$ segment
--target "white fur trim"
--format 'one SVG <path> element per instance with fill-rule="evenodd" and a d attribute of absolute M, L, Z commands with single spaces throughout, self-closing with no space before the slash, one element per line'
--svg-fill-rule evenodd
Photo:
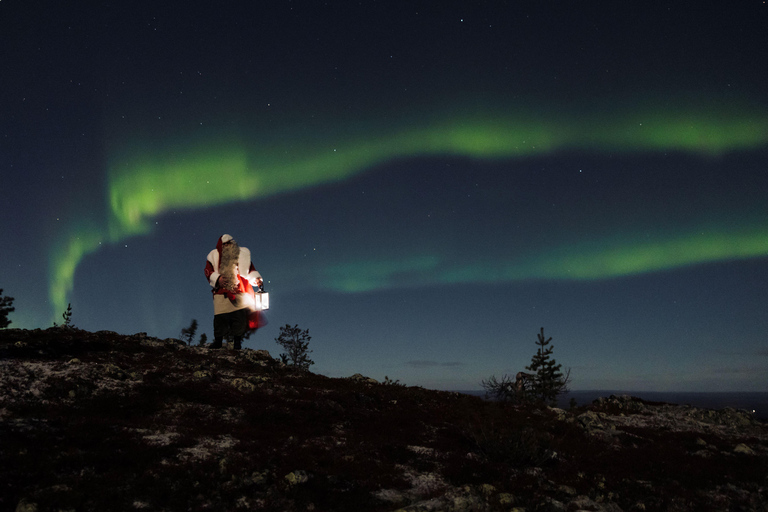
<path fill-rule="evenodd" d="M 219 258 L 218 249 L 213 249 L 215 250 L 210 251 L 207 257 L 207 260 L 211 265 L 213 269 L 213 273 L 209 277 L 209 283 L 211 287 L 215 287 L 220 274 L 218 270 L 219 268 Z"/>
<path fill-rule="evenodd" d="M 250 250 L 244 247 L 241 247 L 238 262 L 241 275 L 249 280 L 254 287 L 255 285 L 255 280 L 262 277 L 258 271 L 247 272 L 249 271 L 251 264 L 251 255 Z M 207 261 L 211 263 L 213 271 L 209 278 L 209 283 L 211 287 L 215 287 L 218 279 L 221 275 L 219 265 L 219 255 L 218 250 L 215 249 L 210 251 L 207 257 Z"/>

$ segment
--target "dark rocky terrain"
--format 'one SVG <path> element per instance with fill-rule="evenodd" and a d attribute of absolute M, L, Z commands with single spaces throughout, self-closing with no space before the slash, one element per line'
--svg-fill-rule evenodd
<path fill-rule="evenodd" d="M 171 339 L 159 340 L 143 333 L 130 336 L 60 327 L 43 330 L 0 329 L 0 511 L 196 511 L 200 510 L 341 511 L 535 511 L 768 510 L 768 428 L 745 411 L 717 411 L 646 402 L 629 396 L 607 397 L 574 411 L 488 402 L 475 397 L 374 381 L 359 375 L 344 379 L 293 373 L 265 351 L 209 351 Z"/>

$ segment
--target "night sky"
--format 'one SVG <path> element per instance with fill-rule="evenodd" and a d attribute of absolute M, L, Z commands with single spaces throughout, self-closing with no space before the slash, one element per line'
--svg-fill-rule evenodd
<path fill-rule="evenodd" d="M 212 338 L 212 300 L 202 269 L 220 234 L 229 233 L 250 250 L 271 296 L 270 323 L 244 344 L 279 355 L 278 328 L 289 323 L 310 331 L 314 371 L 334 378 L 360 373 L 435 389 L 478 390 L 482 379 L 523 370 L 530 362 L 539 328 L 553 338 L 556 361 L 571 369 L 572 388 L 650 391 L 768 391 L 768 6 L 764 1 L 714 2 L 418 1 L 48 2 L 1 0 L 0 5 L 0 289 L 15 300 L 11 327 L 48 328 L 72 305 L 75 327 L 176 338 L 194 317 Z"/>

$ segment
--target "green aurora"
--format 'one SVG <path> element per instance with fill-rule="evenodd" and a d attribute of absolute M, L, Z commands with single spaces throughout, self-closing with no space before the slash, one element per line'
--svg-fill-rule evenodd
<path fill-rule="evenodd" d="M 338 122 L 323 126 L 315 124 L 292 132 L 292 137 L 278 142 L 271 138 L 253 137 L 253 143 L 238 142 L 242 137 L 189 138 L 187 143 L 170 143 L 163 149 L 149 152 L 127 146 L 109 158 L 107 199 L 108 222 L 99 228 L 84 220 L 72 224 L 52 252 L 50 270 L 50 298 L 55 312 L 65 310 L 78 264 L 103 243 L 113 243 L 151 232 L 152 220 L 165 212 L 208 208 L 235 202 L 249 201 L 344 180 L 384 162 L 418 156 L 458 156 L 497 160 L 550 154 L 555 151 L 577 149 L 598 153 L 683 152 L 711 157 L 729 152 L 758 149 L 768 145 L 768 115 L 761 107 L 732 106 L 715 108 L 689 107 L 604 111 L 599 115 L 535 114 L 530 108 L 501 114 L 454 112 L 442 115 L 414 116 L 368 130 Z M 442 265 L 440 255 L 404 255 L 396 265 L 386 261 L 352 261 L 325 268 L 339 290 L 354 292 L 399 286 L 393 275 L 409 268 L 425 277 L 421 283 L 514 281 L 529 279 L 600 279 L 662 270 L 706 262 L 768 255 L 768 225 L 760 218 L 758 224 L 733 232 L 698 226 L 649 244 L 627 236 L 616 240 L 601 240 L 508 261 L 474 261 L 459 269 Z"/>

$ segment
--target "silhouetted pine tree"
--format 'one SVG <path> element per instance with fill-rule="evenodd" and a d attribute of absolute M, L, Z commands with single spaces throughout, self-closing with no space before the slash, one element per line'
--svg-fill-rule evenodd
<path fill-rule="evenodd" d="M 182 328 L 180 336 L 180 339 L 186 343 L 187 345 L 191 345 L 194 339 L 198 327 L 198 323 L 196 319 L 192 319 L 190 326 L 186 328 Z"/>
<path fill-rule="evenodd" d="M 71 322 L 72 314 L 72 310 L 71 303 L 68 303 L 68 306 L 66 311 L 62 314 L 62 318 L 64 319 L 64 323 L 63 326 L 68 327 L 74 327 L 72 323 Z"/>
<path fill-rule="evenodd" d="M 12 305 L 15 299 L 11 297 L 1 295 L 4 290 L 0 289 L 0 328 L 4 328 L 9 326 L 12 322 L 8 318 L 8 314 L 16 310 Z"/>
<path fill-rule="evenodd" d="M 282 362 L 299 370 L 306 371 L 314 362 L 307 355 L 313 351 L 307 349 L 310 338 L 308 329 L 303 331 L 296 325 L 293 327 L 287 324 L 280 328 L 280 336 L 274 340 L 281 345 L 286 352 L 280 355 Z"/>
<path fill-rule="evenodd" d="M 536 344 L 539 348 L 532 358 L 531 364 L 525 368 L 535 374 L 532 387 L 532 393 L 540 400 L 549 405 L 556 405 L 558 395 L 568 391 L 567 386 L 569 380 L 570 370 L 563 374 L 561 370 L 561 365 L 556 363 L 555 359 L 551 357 L 553 350 L 553 346 L 550 346 L 551 337 L 545 339 L 544 332 L 544 328 L 542 327 L 537 340 Z"/>

